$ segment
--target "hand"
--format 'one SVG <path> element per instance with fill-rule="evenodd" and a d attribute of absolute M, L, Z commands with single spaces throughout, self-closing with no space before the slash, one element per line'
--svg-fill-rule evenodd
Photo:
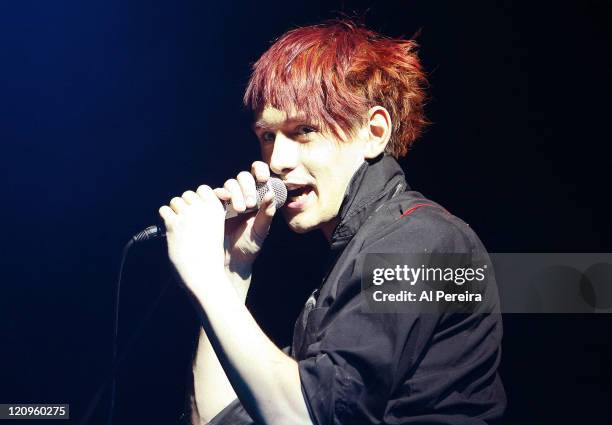
<path fill-rule="evenodd" d="M 224 265 L 228 273 L 237 273 L 241 279 L 249 279 L 253 263 L 261 249 L 270 227 L 271 222 L 276 211 L 276 204 L 273 191 L 269 191 L 264 197 L 258 210 L 247 214 L 241 214 L 225 222 L 225 258 Z M 231 201 L 232 207 L 239 213 L 256 206 L 256 182 L 266 183 L 270 176 L 270 172 L 267 164 L 257 160 L 252 164 L 250 173 L 245 171 L 239 173 L 236 179 L 230 179 L 226 181 L 223 188 L 218 188 L 214 190 L 218 198 L 222 200 Z"/>
<path fill-rule="evenodd" d="M 222 204 L 209 186 L 203 185 L 198 188 L 197 192 L 187 191 L 180 197 L 174 197 L 167 206 L 160 207 L 159 212 L 165 223 L 169 257 L 186 286 L 192 290 L 209 276 L 223 272 L 223 237 L 225 214 Z"/>
<path fill-rule="evenodd" d="M 200 186 L 196 192 L 187 191 L 183 195 L 172 199 L 169 206 L 162 206 L 159 212 L 165 223 L 169 257 L 187 287 L 193 291 L 194 285 L 212 275 L 225 272 L 233 283 L 238 293 L 244 298 L 249 285 L 252 265 L 261 248 L 276 210 L 276 206 L 273 191 L 268 192 L 262 201 L 259 210 L 225 221 L 225 213 L 220 200 L 231 201 L 233 208 L 240 213 L 256 205 L 256 189 L 255 182 L 266 182 L 270 174 L 267 164 L 257 161 L 252 164 L 251 173 L 244 171 L 238 174 L 237 178 L 227 180 L 223 188 L 218 188 L 213 191 L 209 186 Z"/>

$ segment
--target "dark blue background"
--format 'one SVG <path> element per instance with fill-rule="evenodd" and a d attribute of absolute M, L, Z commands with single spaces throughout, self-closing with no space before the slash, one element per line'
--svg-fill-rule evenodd
<path fill-rule="evenodd" d="M 0 300 L 0 402 L 70 402 L 72 418 L 80 418 L 109 371 L 113 295 L 120 251 L 129 236 L 155 221 L 157 208 L 174 196 L 203 183 L 219 185 L 258 158 L 258 144 L 249 129 L 250 114 L 240 105 L 250 66 L 274 39 L 292 26 L 313 23 L 346 12 L 358 12 L 372 28 L 394 36 L 420 34 L 421 56 L 432 81 L 428 117 L 435 123 L 403 162 L 411 185 L 471 224 L 491 252 L 610 252 L 608 90 L 610 38 L 602 2 L 505 2 L 347 1 L 293 2 L 119 1 L 36 1 L 0 2 L 0 119 L 2 198 L 2 278 Z M 612 391 L 611 318 L 603 316 L 522 316 L 505 316 L 506 331 L 502 371 L 510 401 L 507 423 L 596 423 L 605 420 Z M 116 423 L 173 423 L 180 412 L 192 340 L 198 326 L 183 291 L 171 283 L 123 364 L 119 377 Z M 312 285 L 317 284 L 323 243 L 317 235 L 292 236 L 279 219 L 259 265 L 249 304 L 261 324 L 280 345 L 289 342 L 293 322 Z M 162 243 L 151 243 L 132 252 L 126 268 L 122 302 L 121 343 L 124 348 L 171 275 Z M 104 421 L 107 402 L 104 397 L 91 422 Z"/>

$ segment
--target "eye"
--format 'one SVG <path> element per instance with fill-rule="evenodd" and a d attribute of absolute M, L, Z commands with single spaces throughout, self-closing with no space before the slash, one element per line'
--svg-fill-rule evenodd
<path fill-rule="evenodd" d="M 300 125 L 302 126 L 298 126 L 297 130 L 297 134 L 300 135 L 305 135 L 311 133 L 316 132 L 316 129 L 310 126 L 304 125 Z"/>
<path fill-rule="evenodd" d="M 272 132 L 265 132 L 260 135 L 262 142 L 274 142 L 275 138 L 275 134 Z"/>

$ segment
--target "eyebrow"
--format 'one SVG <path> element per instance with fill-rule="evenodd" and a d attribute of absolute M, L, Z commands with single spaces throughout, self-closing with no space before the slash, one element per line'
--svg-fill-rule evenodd
<path fill-rule="evenodd" d="M 266 122 L 262 120 L 257 120 L 259 121 L 254 122 L 252 126 L 253 130 L 263 129 L 265 130 L 273 128 Z"/>
<path fill-rule="evenodd" d="M 315 123 L 310 123 L 305 116 L 294 116 L 296 117 L 291 117 L 281 122 L 278 126 L 281 127 L 288 125 L 301 124 L 316 127 Z M 264 120 L 258 120 L 253 123 L 252 128 L 254 131 L 261 130 L 268 130 L 272 129 L 277 126 L 270 124 Z"/>

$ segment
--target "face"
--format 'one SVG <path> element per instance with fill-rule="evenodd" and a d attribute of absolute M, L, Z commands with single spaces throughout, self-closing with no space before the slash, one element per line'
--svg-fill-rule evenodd
<path fill-rule="evenodd" d="M 351 140 L 344 142 L 339 140 L 323 131 L 313 123 L 298 115 L 288 115 L 284 112 L 268 106 L 256 118 L 254 129 L 260 142 L 263 161 L 268 163 L 271 171 L 284 181 L 288 189 L 288 198 L 281 210 L 291 229 L 299 233 L 303 233 L 318 228 L 329 238 L 337 222 L 336 218 L 348 184 L 352 176 L 364 161 L 365 143 L 364 131 L 360 130 Z"/>

